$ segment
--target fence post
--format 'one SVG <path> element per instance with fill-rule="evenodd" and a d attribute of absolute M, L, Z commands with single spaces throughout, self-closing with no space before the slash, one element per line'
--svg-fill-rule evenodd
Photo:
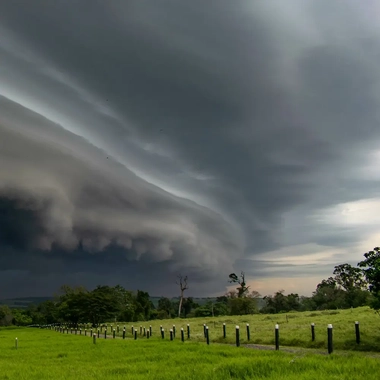
<path fill-rule="evenodd" d="M 330 355 L 333 351 L 333 328 L 332 324 L 328 324 L 327 332 L 328 336 L 328 352 Z"/>
<path fill-rule="evenodd" d="M 116 335 L 116 331 L 114 327 L 113 332 L 113 339 L 115 339 Z"/>
<path fill-rule="evenodd" d="M 93 336 L 93 343 L 96 344 L 96 335 L 94 332 L 92 336 Z"/>
<path fill-rule="evenodd" d="M 226 336 L 226 325 L 227 324 L 223 323 L 223 337 L 225 340 Z"/>
<path fill-rule="evenodd" d="M 315 324 L 313 323 L 311 323 L 311 333 L 312 341 L 315 341 Z"/>
<path fill-rule="evenodd" d="M 209 329 L 207 325 L 206 328 L 206 341 L 208 346 L 210 344 L 209 339 Z"/>
<path fill-rule="evenodd" d="M 174 330 L 170 329 L 170 339 L 172 342 L 173 338 L 173 331 Z"/>
<path fill-rule="evenodd" d="M 176 332 L 176 328 L 174 324 L 173 326 L 173 338 L 175 338 Z"/>
<path fill-rule="evenodd" d="M 146 336 L 146 328 L 144 325 L 143 330 L 143 336 Z"/>
<path fill-rule="evenodd" d="M 149 328 L 146 332 L 147 339 L 151 338 L 150 337 L 150 332 Z"/>
<path fill-rule="evenodd" d="M 149 328 L 150 336 L 152 335 L 152 327 L 150 324 Z"/>
<path fill-rule="evenodd" d="M 240 326 L 236 325 L 236 346 L 239 347 L 240 345 L 240 332 L 239 327 Z"/>
<path fill-rule="evenodd" d="M 125 326 L 123 329 L 123 339 L 125 339 L 126 331 Z"/>
<path fill-rule="evenodd" d="M 15 348 L 18 349 L 18 339 L 16 336 L 15 341 Z"/>
<path fill-rule="evenodd" d="M 279 326 L 277 323 L 275 326 L 275 346 L 276 350 L 279 350 Z"/>
<path fill-rule="evenodd" d="M 181 341 L 184 342 L 184 330 L 185 329 L 181 328 Z"/>
<path fill-rule="evenodd" d="M 164 330 L 161 325 L 161 336 L 163 340 L 164 338 Z"/>
<path fill-rule="evenodd" d="M 104 339 L 108 338 L 107 337 L 107 328 L 105 328 L 104 333 Z"/>
<path fill-rule="evenodd" d="M 190 326 L 191 325 L 187 324 L 187 338 L 190 339 Z"/>
<path fill-rule="evenodd" d="M 134 334 L 134 339 L 137 340 L 137 329 L 135 329 Z"/>
<path fill-rule="evenodd" d="M 358 344 L 360 344 L 360 333 L 359 322 L 357 321 L 355 321 L 355 326 L 356 342 Z"/>
<path fill-rule="evenodd" d="M 248 322 L 246 325 L 247 339 L 249 342 L 250 340 L 250 327 Z"/>
<path fill-rule="evenodd" d="M 206 324 L 203 325 L 204 334 L 204 338 L 206 338 Z"/>
<path fill-rule="evenodd" d="M 97 332 L 97 338 L 100 338 L 100 331 L 98 327 Z"/>

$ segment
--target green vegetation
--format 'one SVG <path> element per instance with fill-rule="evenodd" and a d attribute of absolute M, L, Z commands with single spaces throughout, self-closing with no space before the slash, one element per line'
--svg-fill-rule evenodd
<path fill-rule="evenodd" d="M 205 342 L 203 331 L 204 323 L 208 326 L 211 343 L 235 343 L 235 326 L 239 324 L 241 343 L 245 344 L 274 345 L 274 327 L 277 322 L 280 328 L 280 345 L 297 347 L 316 348 L 324 351 L 327 346 L 327 327 L 329 323 L 333 324 L 334 349 L 364 351 L 380 351 L 380 332 L 378 328 L 380 320 L 374 311 L 368 307 L 362 307 L 357 309 L 339 310 L 296 312 L 272 315 L 266 315 L 258 314 L 250 316 L 234 316 L 182 319 L 175 319 L 133 323 L 138 332 L 140 338 L 140 326 L 147 328 L 152 325 L 153 338 L 159 338 L 161 324 L 165 331 L 166 339 L 168 339 L 170 329 L 175 325 L 176 331 L 176 339 L 180 339 L 180 328 L 184 328 L 186 337 L 187 324 L 190 324 L 191 341 Z M 112 324 L 108 323 L 107 333 L 111 336 L 111 329 L 119 327 L 119 336 L 122 336 L 123 327 L 126 326 L 127 337 L 131 337 L 131 323 L 118 322 Z M 355 327 L 355 321 L 359 321 L 360 326 L 361 344 L 356 344 Z M 316 338 L 314 343 L 311 339 L 311 323 L 315 323 L 315 330 Z M 246 330 L 247 322 L 250 326 L 250 342 L 247 341 Z M 223 339 L 223 323 L 226 323 L 227 338 Z"/>
<path fill-rule="evenodd" d="M 365 356 L 359 353 L 323 355 L 315 355 L 305 352 L 290 353 L 262 350 L 254 350 L 226 345 L 207 345 L 203 343 L 186 342 L 151 339 L 126 340 L 118 339 L 98 339 L 94 346 L 90 337 L 63 334 L 53 331 L 28 328 L 22 329 L 0 329 L 0 379 L 34 380 L 49 379 L 131 379 L 135 380 L 150 379 L 198 379 L 238 379 L 301 380 L 306 379 L 323 380 L 334 379 L 347 380 L 356 379 L 377 380 L 380 368 L 379 357 Z M 17 351 L 14 343 L 16 335 L 19 341 Z"/>

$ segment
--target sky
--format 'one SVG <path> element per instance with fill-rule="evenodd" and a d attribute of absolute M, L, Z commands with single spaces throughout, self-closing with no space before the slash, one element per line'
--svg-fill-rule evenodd
<path fill-rule="evenodd" d="M 250 287 L 266 295 L 281 289 L 309 296 L 321 280 L 332 275 L 334 266 L 347 262 L 355 266 L 367 251 L 380 244 L 380 176 L 380 6 L 378 1 L 286 0 L 261 1 L 251 0 L 133 0 L 23 1 L 0 1 L 0 298 L 52 295 L 62 284 L 83 285 L 90 289 L 98 285 L 122 285 L 129 289 L 144 289 L 152 295 L 178 296 L 176 281 L 178 274 L 189 276 L 189 296 L 212 296 L 226 293 L 229 273 L 244 271 Z"/>

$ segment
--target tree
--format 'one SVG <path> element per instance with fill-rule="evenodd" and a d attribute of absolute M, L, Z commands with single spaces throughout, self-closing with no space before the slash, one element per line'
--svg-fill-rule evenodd
<path fill-rule="evenodd" d="M 374 297 L 374 301 L 371 306 L 378 311 L 380 308 L 380 247 L 376 247 L 372 250 L 364 254 L 365 259 L 357 264 L 359 267 L 364 268 L 363 271 L 365 277 L 369 285 L 369 289 L 371 293 L 372 293 Z"/>
<path fill-rule="evenodd" d="M 337 286 L 337 283 L 335 279 L 330 276 L 327 280 L 323 280 L 318 284 L 315 292 L 313 292 L 312 299 L 314 303 L 317 310 L 345 308 L 345 291 Z"/>
<path fill-rule="evenodd" d="M 183 275 L 179 275 L 178 278 L 179 280 L 176 282 L 178 286 L 179 284 L 180 290 L 180 300 L 178 310 L 178 315 L 179 319 L 181 315 L 182 306 L 184 295 L 184 291 L 188 289 L 188 283 L 187 285 L 188 278 L 187 276 L 183 277 L 181 276 Z"/>
<path fill-rule="evenodd" d="M 239 298 L 244 297 L 247 292 L 248 292 L 249 288 L 250 287 L 246 285 L 245 278 L 245 274 L 242 270 L 240 276 L 238 276 L 234 273 L 231 273 L 229 276 L 229 282 L 231 283 L 235 283 L 239 284 L 239 287 L 237 287 L 238 297 Z"/>
<path fill-rule="evenodd" d="M 169 298 L 165 297 L 161 297 L 158 301 L 157 311 L 160 313 L 158 315 L 160 319 L 170 318 L 171 316 L 171 311 L 173 306 L 171 301 Z"/>
<path fill-rule="evenodd" d="M 336 283 L 341 286 L 344 290 L 348 291 L 352 291 L 354 289 L 366 289 L 367 284 L 363 276 L 363 272 L 361 269 L 354 267 L 349 264 L 345 263 L 334 267 L 334 272 L 335 278 Z"/>
<path fill-rule="evenodd" d="M 354 307 L 363 306 L 367 304 L 369 295 L 367 289 L 367 283 L 365 280 L 363 272 L 360 268 L 354 267 L 347 263 L 339 265 L 334 267 L 335 280 L 338 285 L 345 290 L 345 299 L 347 307 Z"/>
<path fill-rule="evenodd" d="M 183 310 L 185 318 L 190 314 L 192 310 L 193 310 L 200 306 L 198 305 L 200 304 L 196 303 L 192 297 L 186 297 L 188 298 L 184 299 L 183 306 Z"/>
<path fill-rule="evenodd" d="M 12 318 L 13 318 L 11 309 L 6 305 L 0 305 L 0 326 L 4 326 L 11 325 L 12 323 Z"/>
<path fill-rule="evenodd" d="M 138 290 L 135 298 L 136 310 L 136 314 L 134 318 L 136 320 L 149 320 L 150 318 L 152 309 L 154 309 L 154 306 L 150 299 L 149 293 L 144 291 Z"/>

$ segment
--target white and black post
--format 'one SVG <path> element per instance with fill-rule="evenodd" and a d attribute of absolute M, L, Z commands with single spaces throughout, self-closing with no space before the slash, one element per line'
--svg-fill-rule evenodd
<path fill-rule="evenodd" d="M 333 328 L 332 324 L 328 324 L 327 330 L 328 340 L 328 352 L 330 355 L 333 351 Z"/>
<path fill-rule="evenodd" d="M 278 350 L 279 350 L 279 326 L 277 323 L 275 326 L 275 349 Z"/>
<path fill-rule="evenodd" d="M 359 322 L 357 321 L 355 321 L 355 326 L 356 342 L 358 344 L 360 344 L 360 333 Z"/>

